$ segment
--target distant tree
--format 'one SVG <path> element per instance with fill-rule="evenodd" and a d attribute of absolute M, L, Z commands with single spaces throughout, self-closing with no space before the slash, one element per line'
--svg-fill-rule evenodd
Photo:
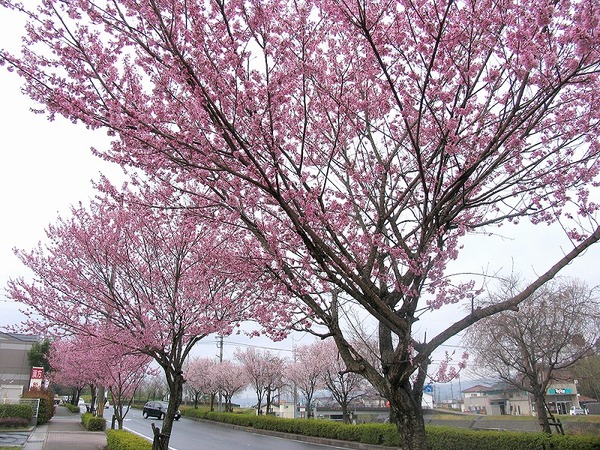
<path fill-rule="evenodd" d="M 219 389 L 218 378 L 218 362 L 211 358 L 201 357 L 196 357 L 191 359 L 184 371 L 184 376 L 186 380 L 186 386 L 192 394 L 194 398 L 194 407 L 197 409 L 200 396 L 206 395 L 210 400 L 210 410 L 214 411 L 214 400 Z"/>
<path fill-rule="evenodd" d="M 321 341 L 317 341 L 312 344 L 299 346 L 294 350 L 294 360 L 289 362 L 286 366 L 285 373 L 286 380 L 294 385 L 302 394 L 305 400 L 306 412 L 306 418 L 314 418 L 312 405 L 315 392 L 324 386 L 324 375 L 326 371 L 326 366 L 328 362 L 322 351 Z"/>
<path fill-rule="evenodd" d="M 540 425 L 545 432 L 551 433 L 546 406 L 546 392 L 551 382 L 558 379 L 562 370 L 572 368 L 584 358 L 590 356 L 600 337 L 600 324 L 598 320 L 598 304 L 593 292 L 580 280 L 558 279 L 547 284 L 521 303 L 517 311 L 506 311 L 481 321 L 468 330 L 464 341 L 474 354 L 474 365 L 479 375 L 496 377 L 533 395 Z M 514 278 L 504 283 L 498 292 L 492 294 L 488 300 L 492 304 L 514 295 L 520 288 L 519 283 Z"/>
<path fill-rule="evenodd" d="M 51 380 L 55 383 L 70 387 L 73 391 L 71 399 L 72 404 L 77 405 L 82 391 L 88 385 L 92 395 L 92 407 L 94 404 L 97 379 L 94 367 L 94 359 L 90 357 L 89 351 L 82 355 L 78 350 L 78 346 L 75 340 L 71 339 L 55 339 L 49 350 L 49 362 L 53 368 Z"/>
<path fill-rule="evenodd" d="M 31 348 L 28 352 L 28 357 L 29 363 L 31 367 L 44 367 L 44 377 L 48 376 L 52 372 L 52 368 L 49 361 L 49 356 L 51 341 L 46 338 L 39 342 L 34 342 Z"/>
<path fill-rule="evenodd" d="M 334 342 L 330 339 L 326 339 L 320 343 L 321 349 L 318 356 L 322 357 L 325 364 L 325 370 L 322 376 L 325 387 L 331 392 L 333 398 L 340 406 L 342 410 L 344 424 L 350 422 L 349 409 L 351 402 L 361 397 L 372 388 L 366 379 L 359 374 L 348 371 L 346 365 L 340 357 L 338 350 Z"/>
<path fill-rule="evenodd" d="M 600 400 L 600 357 L 597 353 L 580 360 L 574 367 L 574 375 L 578 382 L 577 391 L 582 395 L 599 400 Z"/>
<path fill-rule="evenodd" d="M 169 390 L 164 374 L 153 374 L 147 375 L 142 382 L 139 390 L 142 397 L 146 402 L 152 400 L 163 400 L 167 397 Z"/>
<path fill-rule="evenodd" d="M 74 386 L 80 393 L 82 385 L 89 384 L 92 393 L 91 408 L 97 408 L 99 415 L 103 412 L 104 398 L 97 398 L 96 386 L 105 386 L 110 394 L 115 418 L 119 429 L 123 429 L 123 421 L 133 401 L 135 393 L 147 374 L 154 373 L 148 369 L 151 359 L 148 355 L 138 353 L 133 355 L 128 347 L 86 335 L 55 339 L 50 350 L 52 364 L 55 368 L 53 374 L 56 379 L 70 386 Z"/>
<path fill-rule="evenodd" d="M 257 396 L 257 402 L 258 414 L 262 414 L 262 408 L 263 400 L 265 400 L 266 407 L 264 412 L 268 414 L 270 411 L 273 394 L 284 386 L 283 375 L 285 360 L 268 350 L 258 350 L 252 347 L 248 347 L 245 351 L 239 350 L 235 352 L 235 357 L 243 366 L 248 378 L 250 384 L 253 388 Z"/>
<path fill-rule="evenodd" d="M 233 412 L 232 397 L 249 385 L 246 371 L 241 364 L 228 361 L 224 361 L 213 366 L 212 370 L 218 374 L 217 376 L 218 386 L 224 398 L 225 410 L 229 412 Z"/>

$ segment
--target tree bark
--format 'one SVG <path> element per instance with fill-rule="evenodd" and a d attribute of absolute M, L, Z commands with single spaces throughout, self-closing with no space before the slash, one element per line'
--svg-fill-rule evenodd
<path fill-rule="evenodd" d="M 183 372 L 175 368 L 170 375 L 172 378 L 172 386 L 170 386 L 170 396 L 167 411 L 164 418 L 162 431 L 152 423 L 153 435 L 153 450 L 169 450 L 169 443 L 176 411 L 181 403 L 183 394 L 183 384 L 184 380 L 183 376 Z"/>
<path fill-rule="evenodd" d="M 348 407 L 347 403 L 342 403 L 341 406 L 343 419 L 343 423 L 348 424 L 350 423 L 350 418 L 348 414 Z"/>
<path fill-rule="evenodd" d="M 421 409 L 421 404 L 416 402 L 409 382 L 404 386 L 399 386 L 392 394 L 389 399 L 390 403 L 390 421 L 396 424 L 397 429 L 401 439 L 401 443 L 400 448 L 404 450 L 427 450 L 424 421 Z"/>
<path fill-rule="evenodd" d="M 97 391 L 95 402 L 94 403 L 94 398 L 92 398 L 92 407 L 97 404 L 96 413 L 97 417 L 103 417 L 104 415 L 105 393 L 105 389 L 103 385 L 99 385 L 101 386 L 98 386 Z"/>
<path fill-rule="evenodd" d="M 536 392 L 534 395 L 537 413 L 539 423 L 542 430 L 546 433 L 551 434 L 551 430 L 548 417 L 548 413 L 546 409 L 545 397 Z"/>

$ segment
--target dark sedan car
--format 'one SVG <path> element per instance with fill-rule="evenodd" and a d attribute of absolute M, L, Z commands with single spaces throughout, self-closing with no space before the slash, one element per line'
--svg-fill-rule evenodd
<path fill-rule="evenodd" d="M 166 414 L 168 406 L 168 402 L 156 401 L 149 401 L 144 406 L 142 414 L 145 420 L 149 417 L 155 417 L 159 419 L 159 420 L 163 420 Z M 175 420 L 179 420 L 181 416 L 179 409 L 175 415 Z"/>

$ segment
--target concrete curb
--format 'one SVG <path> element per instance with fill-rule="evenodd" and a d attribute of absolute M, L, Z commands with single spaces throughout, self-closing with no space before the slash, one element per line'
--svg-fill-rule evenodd
<path fill-rule="evenodd" d="M 23 447 L 23 450 L 43 450 L 47 437 L 48 431 L 48 424 L 43 424 L 45 425 L 36 426 Z"/>

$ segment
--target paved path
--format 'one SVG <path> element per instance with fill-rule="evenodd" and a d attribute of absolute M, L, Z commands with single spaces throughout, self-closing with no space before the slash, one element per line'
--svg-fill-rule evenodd
<path fill-rule="evenodd" d="M 52 419 L 45 425 L 37 426 L 29 437 L 23 449 L 26 450 L 100 450 L 105 448 L 107 444 L 105 432 L 94 432 L 86 431 L 81 423 L 81 416 L 70 412 L 64 407 L 58 406 Z"/>

